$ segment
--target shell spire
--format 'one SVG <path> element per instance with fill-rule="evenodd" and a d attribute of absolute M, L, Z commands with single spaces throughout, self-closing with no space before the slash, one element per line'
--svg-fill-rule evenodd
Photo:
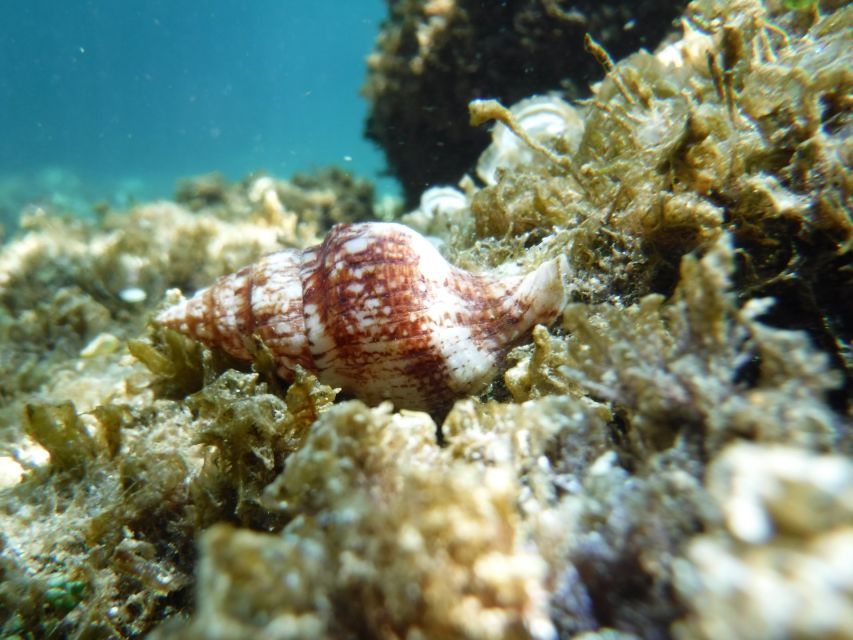
<path fill-rule="evenodd" d="M 271 254 L 158 314 L 156 321 L 242 359 L 250 359 L 251 337 L 261 339 L 276 358 L 279 375 L 288 380 L 297 364 L 316 374 L 321 381 L 373 404 L 388 399 L 399 407 L 443 412 L 459 397 L 480 391 L 498 372 L 508 350 L 524 339 L 535 324 L 552 324 L 567 302 L 562 277 L 567 268 L 565 256 L 545 263 L 528 275 L 504 277 L 468 273 L 447 263 L 431 243 L 410 228 L 394 223 L 366 223 L 334 226 L 321 244 L 303 251 L 289 249 Z"/>

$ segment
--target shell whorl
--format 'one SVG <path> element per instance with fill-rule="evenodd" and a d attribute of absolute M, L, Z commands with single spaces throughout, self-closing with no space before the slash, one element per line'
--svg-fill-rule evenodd
<path fill-rule="evenodd" d="M 303 251 L 290 249 L 270 254 L 160 313 L 156 321 L 242 359 L 251 359 L 252 337 L 260 338 L 276 359 L 279 375 L 288 380 L 297 364 L 316 374 L 320 380 L 373 404 L 388 398 L 400 408 L 446 410 L 455 398 L 481 390 L 497 373 L 507 350 L 524 338 L 535 324 L 551 324 L 566 304 L 561 274 L 566 268 L 565 256 L 545 263 L 528 275 L 504 277 L 472 274 L 450 265 L 427 240 L 406 226 L 390 223 L 364 223 L 334 226 L 321 244 Z"/>

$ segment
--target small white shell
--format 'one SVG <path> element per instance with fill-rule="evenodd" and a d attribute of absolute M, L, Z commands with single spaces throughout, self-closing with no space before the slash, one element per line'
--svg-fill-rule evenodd
<path fill-rule="evenodd" d="M 674 68 L 690 67 L 694 68 L 707 65 L 707 53 L 715 50 L 715 41 L 714 37 L 703 33 L 694 28 L 688 20 L 682 20 L 683 35 L 681 39 L 671 43 L 658 50 L 655 56 L 660 62 Z"/>
<path fill-rule="evenodd" d="M 138 287 L 129 287 L 119 291 L 119 296 L 124 302 L 131 303 L 140 303 L 145 301 L 147 297 L 146 291 Z"/>
<path fill-rule="evenodd" d="M 464 193 L 455 188 L 447 186 L 438 186 L 427 189 L 421 196 L 419 208 L 403 216 L 402 222 L 424 234 L 444 236 L 452 227 L 457 214 L 468 206 L 468 201 Z"/>
<path fill-rule="evenodd" d="M 584 122 L 578 110 L 558 97 L 550 96 L 535 96 L 522 100 L 511 107 L 510 112 L 513 118 L 525 132 L 535 140 L 546 145 L 561 137 L 568 143 L 569 151 L 574 152 L 579 146 L 584 130 Z M 529 163 L 535 159 L 535 152 L 503 124 L 497 122 L 492 131 L 492 144 L 481 154 L 477 166 L 477 174 L 488 186 L 496 183 L 498 169 L 506 170 Z"/>

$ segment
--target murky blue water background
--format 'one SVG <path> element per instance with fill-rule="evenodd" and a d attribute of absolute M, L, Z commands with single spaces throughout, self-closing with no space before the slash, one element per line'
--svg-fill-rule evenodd
<path fill-rule="evenodd" d="M 365 77 L 365 56 L 370 52 L 386 7 L 381 0 L 274 0 L 185 2 L 172 0 L 104 0 L 88 1 L 28 0 L 24 2 L 4 2 L 0 14 L 0 207 L 31 197 L 115 199 L 169 197 L 178 178 L 217 170 L 234 179 L 260 168 L 281 177 L 331 163 L 347 166 L 360 175 L 375 177 L 383 165 L 380 153 L 362 137 L 367 104 L 357 93 Z"/>

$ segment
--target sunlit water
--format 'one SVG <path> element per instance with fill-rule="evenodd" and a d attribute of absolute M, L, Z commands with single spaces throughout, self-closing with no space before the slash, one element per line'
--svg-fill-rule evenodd
<path fill-rule="evenodd" d="M 296 2 L 291 0 L 180 2 L 169 0 L 76 1 L 32 0 L 4 3 L 0 27 L 0 218 L 10 219 L 12 208 L 38 198 L 73 210 L 95 200 L 127 201 L 170 196 L 179 177 L 217 171 L 234 180 L 258 169 L 282 177 L 332 163 L 345 166 L 360 175 L 376 178 L 384 165 L 380 152 L 362 137 L 367 104 L 357 93 L 365 78 L 365 62 L 386 9 L 382 0 Z M 386 180 L 381 188 L 394 190 Z"/>

